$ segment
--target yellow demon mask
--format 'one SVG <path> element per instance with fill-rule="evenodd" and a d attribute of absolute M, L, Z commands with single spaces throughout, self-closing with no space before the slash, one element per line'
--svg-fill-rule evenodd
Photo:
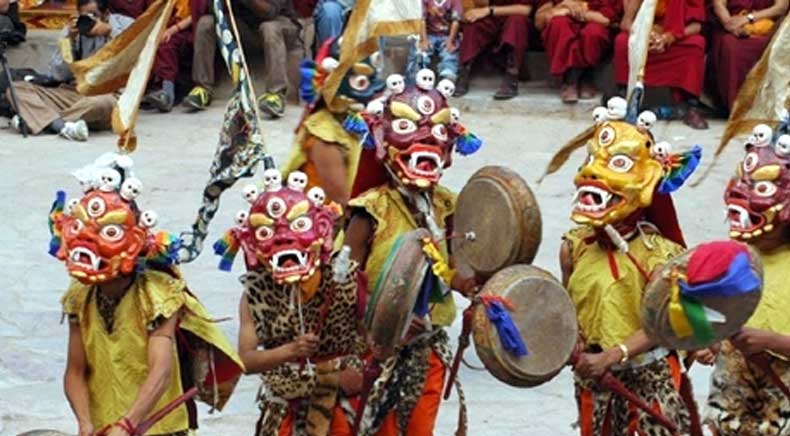
<path fill-rule="evenodd" d="M 679 188 L 697 166 L 702 151 L 698 145 L 686 153 L 672 154 L 670 145 L 664 142 L 656 143 L 649 130 L 655 121 L 655 115 L 650 111 L 643 112 L 637 117 L 618 114 L 610 108 L 597 108 L 595 114 L 596 127 L 586 144 L 588 156 L 573 180 L 577 188 L 573 204 L 571 219 L 580 224 L 602 227 L 608 224 L 615 224 L 650 206 L 656 192 L 669 193 Z"/>

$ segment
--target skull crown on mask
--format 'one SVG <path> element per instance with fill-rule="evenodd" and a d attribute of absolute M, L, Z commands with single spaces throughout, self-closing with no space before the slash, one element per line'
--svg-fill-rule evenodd
<path fill-rule="evenodd" d="M 333 228 L 338 215 L 336 211 L 324 203 L 325 195 L 321 189 L 316 187 L 310 189 L 307 193 L 303 192 L 308 180 L 303 173 L 293 172 L 288 176 L 289 184 L 275 191 L 268 190 L 259 194 L 248 212 L 240 213 L 237 217 L 237 226 L 233 231 L 245 254 L 245 259 L 249 269 L 256 269 L 262 267 L 271 272 L 275 281 L 279 283 L 297 283 L 309 280 L 323 264 L 329 261 L 333 245 Z M 273 169 L 269 176 L 274 177 Z"/>
<path fill-rule="evenodd" d="M 724 195 L 727 211 L 731 237 L 746 242 L 754 242 L 786 233 L 790 227 L 790 136 L 784 132 L 777 132 L 775 136 L 772 128 L 766 125 L 758 125 L 754 129 L 745 146 L 746 155 L 736 168 L 736 175 L 729 182 Z"/>

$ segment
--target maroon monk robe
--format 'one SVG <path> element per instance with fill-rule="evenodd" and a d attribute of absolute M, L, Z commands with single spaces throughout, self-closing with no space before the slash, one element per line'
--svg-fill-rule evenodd
<path fill-rule="evenodd" d="M 705 19 L 705 6 L 703 0 L 667 0 L 664 17 L 657 17 L 655 21 L 675 36 L 676 40 L 665 53 L 649 53 L 645 70 L 644 85 L 651 87 L 668 87 L 681 90 L 694 96 L 699 96 L 702 91 L 704 75 L 705 38 L 700 34 L 685 36 L 685 26 L 695 22 L 703 23 Z M 621 31 L 615 39 L 614 69 L 615 77 L 615 82 L 620 85 L 626 85 L 628 81 L 628 31 Z"/>
<path fill-rule="evenodd" d="M 542 35 L 545 48 L 549 58 L 550 73 L 555 76 L 561 76 L 571 68 L 588 69 L 597 67 L 608 53 L 612 45 L 613 35 L 611 29 L 598 23 L 577 21 L 569 16 L 558 16 L 551 19 L 544 30 Z M 590 0 L 588 4 L 589 9 L 600 13 L 608 18 L 612 24 L 619 22 L 622 11 L 622 0 Z"/>
<path fill-rule="evenodd" d="M 708 65 L 711 82 L 715 84 L 716 89 L 721 100 L 731 110 L 738 92 L 748 73 L 760 58 L 764 50 L 771 40 L 771 36 L 757 36 L 745 38 L 740 38 L 725 30 L 716 18 L 717 24 L 711 36 L 711 47 L 708 59 Z M 774 4 L 773 0 L 729 0 L 727 6 L 731 15 L 736 15 L 743 11 L 757 11 L 768 8 Z"/>
<path fill-rule="evenodd" d="M 495 51 L 499 51 L 506 46 L 513 50 L 513 61 L 516 66 L 521 66 L 528 46 L 529 21 L 527 16 L 518 15 L 503 17 L 485 17 L 473 23 L 462 23 L 463 36 L 460 47 L 460 62 L 467 65 L 490 46 L 497 44 Z M 490 6 L 504 6 L 517 4 L 532 5 L 533 0 L 490 0 Z"/>

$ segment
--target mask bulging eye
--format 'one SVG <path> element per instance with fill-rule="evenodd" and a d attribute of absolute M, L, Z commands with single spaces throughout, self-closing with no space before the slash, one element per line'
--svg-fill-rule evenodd
<path fill-rule="evenodd" d="M 752 172 L 757 166 L 759 162 L 759 158 L 756 153 L 752 152 L 747 154 L 743 161 L 742 167 L 745 172 Z"/>
<path fill-rule="evenodd" d="M 432 127 L 432 134 L 437 140 L 441 141 L 445 141 L 448 139 L 447 128 L 443 125 L 439 124 Z"/>
<path fill-rule="evenodd" d="M 776 193 L 777 189 L 776 185 L 774 183 L 767 181 L 762 181 L 757 183 L 756 183 L 753 190 L 758 196 L 765 197 L 771 197 Z"/>
<path fill-rule="evenodd" d="M 598 136 L 598 140 L 599 144 L 603 146 L 607 146 L 614 142 L 615 138 L 615 131 L 612 127 L 608 126 L 606 127 L 602 128 Z"/>
<path fill-rule="evenodd" d="M 84 224 L 79 219 L 75 220 L 71 226 L 71 231 L 74 233 L 78 233 L 84 228 Z"/>
<path fill-rule="evenodd" d="M 367 90 L 370 85 L 370 81 L 368 77 L 364 75 L 355 75 L 349 79 L 349 86 L 353 89 L 359 91 L 363 91 Z"/>
<path fill-rule="evenodd" d="M 630 171 L 634 164 L 634 161 L 630 157 L 620 154 L 622 155 L 616 155 L 611 158 L 608 165 L 609 169 L 610 169 L 616 172 L 623 173 Z"/>
<path fill-rule="evenodd" d="M 109 224 L 102 227 L 100 234 L 102 238 L 108 241 L 112 242 L 116 242 L 122 239 L 124 235 L 124 231 L 122 227 L 118 225 L 113 224 Z"/>
<path fill-rule="evenodd" d="M 95 197 L 90 200 L 87 205 L 87 210 L 88 214 L 92 217 L 97 217 L 101 216 L 105 213 L 106 209 L 106 205 L 103 199 L 98 197 Z"/>
<path fill-rule="evenodd" d="M 298 218 L 292 222 L 290 226 L 291 230 L 295 231 L 300 233 L 308 231 L 312 228 L 312 221 L 309 217 L 303 216 Z"/>
<path fill-rule="evenodd" d="M 274 233 L 272 229 L 270 227 L 266 226 L 260 226 L 262 227 L 258 227 L 255 231 L 255 236 L 257 240 L 262 241 L 266 240 L 272 237 Z"/>
<path fill-rule="evenodd" d="M 417 130 L 417 125 L 412 121 L 404 118 L 400 118 L 392 121 L 392 128 L 395 133 L 403 135 L 407 134 L 412 133 Z"/>

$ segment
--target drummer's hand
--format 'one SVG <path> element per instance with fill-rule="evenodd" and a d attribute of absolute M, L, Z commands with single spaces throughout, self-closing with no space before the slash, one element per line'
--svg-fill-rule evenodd
<path fill-rule="evenodd" d="M 92 424 L 93 423 L 87 422 L 85 423 L 79 423 L 79 429 L 78 436 L 94 436 L 94 428 Z"/>
<path fill-rule="evenodd" d="M 599 379 L 608 371 L 610 367 L 619 362 L 621 358 L 621 351 L 617 348 L 611 348 L 601 353 L 582 353 L 575 366 L 575 372 L 583 378 L 595 379 Z"/>
<path fill-rule="evenodd" d="M 701 364 L 710 366 L 714 364 L 717 356 L 720 349 L 720 344 L 716 343 L 710 347 L 694 351 L 692 355 L 694 359 Z"/>
<path fill-rule="evenodd" d="M 761 352 L 771 348 L 776 338 L 775 334 L 771 332 L 753 328 L 745 327 L 730 339 L 731 343 L 746 356 Z"/>
<path fill-rule="evenodd" d="M 363 383 L 363 373 L 353 368 L 346 368 L 339 373 L 339 385 L 346 396 L 353 396 L 358 394 L 361 392 Z"/>
<path fill-rule="evenodd" d="M 288 344 L 291 360 L 296 360 L 310 357 L 318 351 L 319 345 L 319 339 L 317 335 L 311 333 L 299 336 L 292 342 Z"/>
<path fill-rule="evenodd" d="M 473 276 L 469 277 L 463 277 L 462 278 L 460 274 L 456 274 L 453 278 L 451 285 L 451 288 L 455 290 L 465 297 L 470 299 L 474 297 L 479 291 L 479 287 L 477 279 Z"/>

